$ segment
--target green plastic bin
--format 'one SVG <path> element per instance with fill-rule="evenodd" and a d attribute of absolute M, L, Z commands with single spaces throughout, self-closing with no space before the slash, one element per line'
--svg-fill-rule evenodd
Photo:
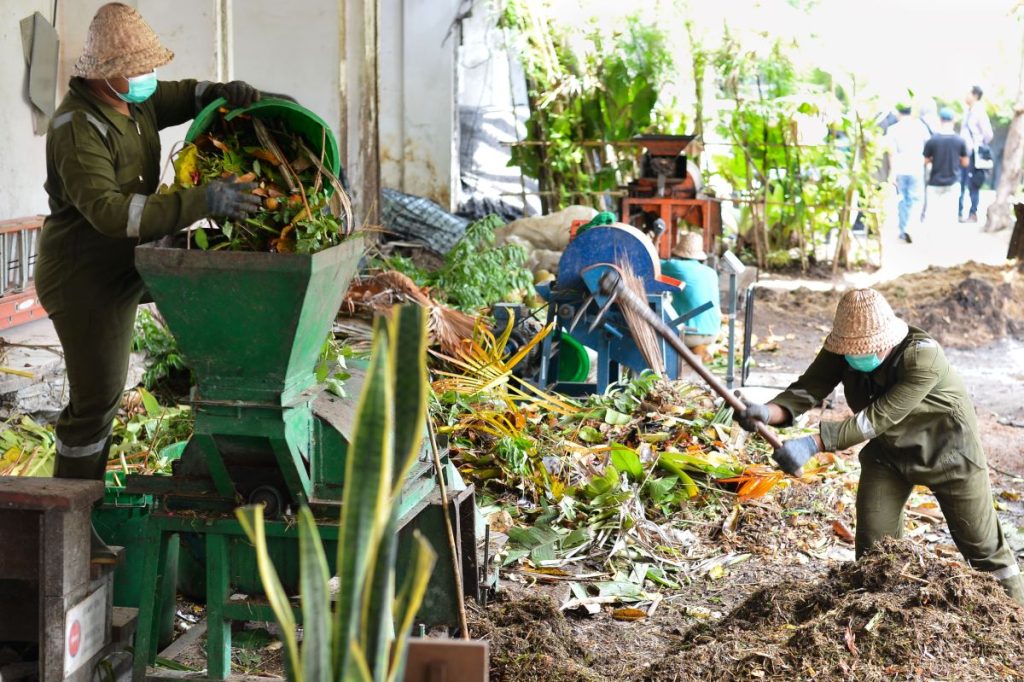
<path fill-rule="evenodd" d="M 315 113 L 296 103 L 281 99 L 265 98 L 247 107 L 234 109 L 223 115 L 226 121 L 243 114 L 264 118 L 276 118 L 284 120 L 292 130 L 302 135 L 312 151 L 320 153 L 322 144 L 326 141 L 326 148 L 323 152 L 324 164 L 335 176 L 342 178 L 342 169 L 339 146 L 336 138 L 327 123 Z M 218 110 L 227 104 L 226 99 L 221 98 L 212 102 L 196 116 L 185 137 L 185 142 L 192 142 L 207 130 L 219 114 Z M 330 192 L 334 190 L 328 182 L 325 186 L 325 191 Z"/>

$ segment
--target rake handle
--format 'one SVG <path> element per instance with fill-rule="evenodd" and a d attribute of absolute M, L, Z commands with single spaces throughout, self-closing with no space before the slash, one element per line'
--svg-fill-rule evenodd
<path fill-rule="evenodd" d="M 709 386 L 718 395 L 737 412 L 744 410 L 746 405 L 736 396 L 716 377 L 712 374 L 685 344 L 678 334 L 673 330 L 650 308 L 648 304 L 622 284 L 621 275 L 613 268 L 604 273 L 599 280 L 599 286 L 602 294 L 606 296 L 615 295 L 620 306 L 627 306 L 669 343 L 678 354 Z M 757 422 L 756 432 L 775 449 L 780 449 L 783 445 L 779 437 L 762 422 Z"/>

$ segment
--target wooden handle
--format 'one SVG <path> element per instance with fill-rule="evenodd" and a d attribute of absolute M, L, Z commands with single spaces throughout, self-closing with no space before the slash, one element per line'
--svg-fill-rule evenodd
<path fill-rule="evenodd" d="M 633 292 L 621 284 L 621 277 L 615 269 L 609 269 L 601 278 L 599 283 L 602 294 L 609 296 L 615 294 L 620 305 L 627 306 L 647 323 L 670 344 L 673 348 L 702 379 L 737 412 L 744 410 L 746 405 L 736 396 L 715 376 L 710 372 L 685 344 L 678 334 L 667 325 L 650 307 L 646 301 L 642 300 Z M 782 448 L 782 440 L 762 422 L 757 422 L 757 431 L 774 449 Z"/>

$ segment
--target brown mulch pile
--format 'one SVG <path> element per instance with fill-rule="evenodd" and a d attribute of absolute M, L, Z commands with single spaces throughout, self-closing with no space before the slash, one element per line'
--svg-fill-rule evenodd
<path fill-rule="evenodd" d="M 875 288 L 885 295 L 897 314 L 911 324 L 925 330 L 946 347 L 977 347 L 1005 337 L 1024 338 L 1024 275 L 1014 267 L 986 265 L 971 262 L 954 267 L 933 267 L 880 284 Z M 772 311 L 800 310 L 805 316 L 820 318 L 823 324 L 830 325 L 841 293 L 834 290 L 818 291 L 801 288 L 793 291 L 761 290 L 757 293 L 762 318 L 770 319 Z"/>
<path fill-rule="evenodd" d="M 810 583 L 784 582 L 756 592 L 721 621 L 689 630 L 678 652 L 654 664 L 640 678 L 646 681 L 695 680 L 819 680 L 852 679 L 871 681 L 901 679 L 1024 680 L 1024 610 L 1008 599 L 995 580 L 950 561 L 940 560 L 910 542 L 889 540 L 861 560 L 833 569 L 823 580 Z"/>
<path fill-rule="evenodd" d="M 490 680 L 497 682 L 518 682 L 526 680 L 544 680 L 548 682 L 604 682 L 605 677 L 587 668 L 587 653 L 576 639 L 568 622 L 549 597 L 530 597 L 524 599 L 494 604 L 483 612 L 475 610 L 468 615 L 472 638 L 489 640 L 490 662 Z"/>
<path fill-rule="evenodd" d="M 976 347 L 1004 337 L 1024 337 L 1024 276 L 1014 267 L 984 265 L 970 263 L 954 268 L 933 268 L 882 284 L 878 288 L 887 298 L 898 314 L 908 322 L 929 332 L 943 345 L 951 347 Z"/>

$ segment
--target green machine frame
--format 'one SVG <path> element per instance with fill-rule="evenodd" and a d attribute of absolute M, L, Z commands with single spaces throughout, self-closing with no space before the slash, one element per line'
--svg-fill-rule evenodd
<path fill-rule="evenodd" d="M 127 492 L 152 494 L 155 505 L 148 518 L 142 594 L 136 638 L 134 680 L 145 680 L 147 664 L 156 658 L 159 601 L 169 539 L 180 537 L 183 556 L 190 547 L 201 569 L 192 575 L 207 603 L 207 679 L 221 680 L 230 674 L 231 621 L 273 620 L 262 594 L 254 552 L 232 512 L 239 504 L 264 503 L 270 551 L 284 587 L 298 593 L 297 532 L 290 514 L 299 505 L 308 504 L 317 518 L 327 557 L 334 559 L 346 457 L 359 455 L 348 448 L 355 401 L 328 395 L 317 383 L 314 371 L 321 349 L 365 248 L 361 238 L 351 238 L 339 245 L 314 254 L 274 254 L 189 250 L 148 245 L 136 248 L 136 266 L 197 379 L 191 400 L 195 416 L 195 431 L 169 476 L 128 476 Z M 426 448 L 405 481 L 400 498 L 400 537 L 419 528 L 440 556 L 419 616 L 422 623 L 455 623 L 453 562 L 442 522 L 442 502 Z M 445 456 L 443 463 L 453 512 L 464 589 L 471 597 L 477 593 L 473 487 L 465 485 Z M 362 374 L 355 369 L 346 387 L 357 396 Z M 230 599 L 233 593 L 251 595 L 244 599 Z"/>

